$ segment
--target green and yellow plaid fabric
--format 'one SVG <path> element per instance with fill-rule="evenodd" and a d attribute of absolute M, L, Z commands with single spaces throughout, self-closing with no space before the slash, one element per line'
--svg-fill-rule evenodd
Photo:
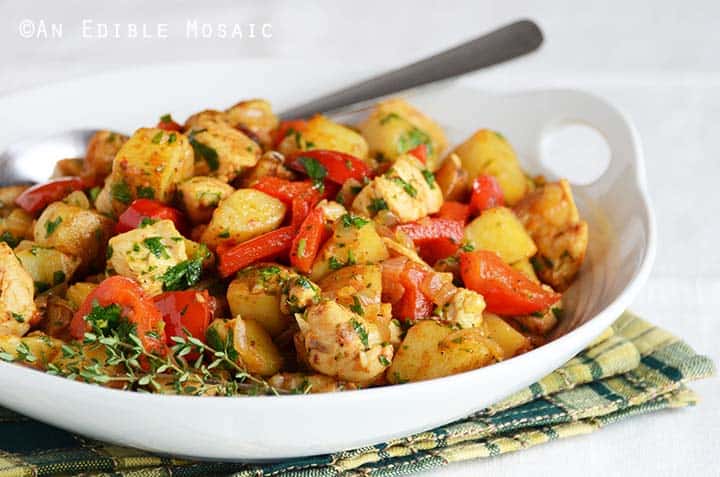
<path fill-rule="evenodd" d="M 698 396 L 684 385 L 687 381 L 709 377 L 713 372 L 713 364 L 708 358 L 698 355 L 686 344 L 670 334 L 629 313 L 625 314 L 588 348 L 556 371 L 524 390 L 476 414 L 433 430 L 382 444 L 328 455 L 296 459 L 275 464 L 239 464 L 194 462 L 152 455 L 141 451 L 109 445 L 83 438 L 0 408 L 0 477 L 83 474 L 94 476 L 208 476 L 212 475 L 317 477 L 347 475 L 390 477 L 434 469 L 453 462 L 494 456 L 527 448 L 553 440 L 590 433 L 614 422 L 639 414 L 696 404 Z"/>

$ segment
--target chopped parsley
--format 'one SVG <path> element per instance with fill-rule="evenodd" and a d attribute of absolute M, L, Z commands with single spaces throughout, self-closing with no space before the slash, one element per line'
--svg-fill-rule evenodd
<path fill-rule="evenodd" d="M 164 291 L 174 291 L 186 289 L 196 284 L 199 280 L 202 273 L 202 265 L 203 261 L 209 254 L 207 248 L 203 246 L 193 259 L 186 260 L 171 267 L 161 276 Z"/>
<path fill-rule="evenodd" d="M 551 309 L 551 313 L 552 312 L 556 319 L 560 320 L 563 318 L 564 314 L 564 310 L 558 307 L 554 307 L 552 308 Z"/>
<path fill-rule="evenodd" d="M 425 180 L 431 189 L 435 189 L 435 177 L 432 172 L 424 168 L 421 172 Z"/>
<path fill-rule="evenodd" d="M 8 244 L 11 248 L 15 248 L 18 244 L 20 240 L 14 236 L 11 232 L 7 231 L 3 231 L 0 235 L 0 242 L 4 242 Z"/>
<path fill-rule="evenodd" d="M 101 189 L 99 186 L 95 186 L 89 190 L 89 196 L 91 201 L 94 202 L 96 201 L 98 196 L 101 191 Z"/>
<path fill-rule="evenodd" d="M 155 197 L 155 191 L 152 187 L 138 186 L 137 189 L 137 197 L 139 198 L 154 199 Z"/>
<path fill-rule="evenodd" d="M 170 144 L 174 143 L 176 141 L 177 137 L 176 133 L 172 132 L 174 133 L 170 133 L 167 143 Z"/>
<path fill-rule="evenodd" d="M 506 141 L 506 137 L 505 139 L 504 135 L 497 131 L 494 131 L 494 133 L 497 137 L 503 141 Z"/>
<path fill-rule="evenodd" d="M 51 288 L 51 287 L 48 283 L 39 281 L 34 281 L 34 285 L 37 293 L 41 293 Z"/>
<path fill-rule="evenodd" d="M 228 238 L 230 237 L 230 233 L 228 229 L 225 230 L 219 234 L 218 233 L 218 238 Z"/>
<path fill-rule="evenodd" d="M 143 217 L 140 223 L 139 224 L 138 228 L 143 228 L 154 224 L 158 221 L 150 217 Z"/>
<path fill-rule="evenodd" d="M 368 209 L 372 212 L 376 213 L 382 210 L 388 210 L 388 206 L 385 200 L 381 198 L 373 198 L 370 203 L 368 207 Z"/>
<path fill-rule="evenodd" d="M 58 285 L 62 283 L 66 280 L 66 275 L 62 270 L 58 270 L 53 273 L 53 281 L 54 285 Z"/>
<path fill-rule="evenodd" d="M 399 137 L 397 148 L 399 153 L 403 154 L 417 147 L 422 144 L 426 145 L 428 155 L 432 155 L 432 142 L 430 138 L 426 133 L 415 127 L 414 127 Z"/>
<path fill-rule="evenodd" d="M 114 199 L 124 204 L 130 204 L 133 198 L 129 186 L 123 181 L 112 184 L 111 190 L 111 194 Z"/>
<path fill-rule="evenodd" d="M 348 228 L 349 227 L 361 228 L 368 224 L 370 221 L 361 217 L 350 214 L 344 214 L 340 219 L 344 227 Z"/>
<path fill-rule="evenodd" d="M 468 242 L 467 242 L 460 246 L 460 248 L 465 252 L 471 252 L 475 250 L 475 247 L 472 243 Z"/>
<path fill-rule="evenodd" d="M 302 156 L 298 158 L 299 163 L 303 166 L 304 170 L 313 182 L 315 188 L 321 191 L 324 190 L 324 181 L 327 175 L 327 170 L 320 162 L 313 158 Z"/>
<path fill-rule="evenodd" d="M 45 223 L 46 237 L 48 237 L 54 233 L 58 226 L 62 223 L 63 219 L 60 216 L 53 220 L 49 220 Z"/>
<path fill-rule="evenodd" d="M 96 334 L 105 335 L 110 331 L 117 328 L 122 319 L 122 309 L 120 305 L 114 303 L 107 306 L 100 306 L 96 299 L 92 304 L 92 310 L 84 317 L 85 321 L 89 323 Z"/>
<path fill-rule="evenodd" d="M 24 323 L 25 321 L 25 319 L 23 315 L 18 313 L 12 312 L 11 314 L 14 320 L 20 323 Z"/>
<path fill-rule="evenodd" d="M 329 268 L 332 270 L 337 270 L 344 267 L 346 265 L 345 264 L 339 261 L 336 257 L 332 256 L 331 256 L 328 261 Z"/>
<path fill-rule="evenodd" d="M 106 259 L 109 260 L 113 255 L 113 247 L 109 245 L 108 244 L 106 251 Z"/>
<path fill-rule="evenodd" d="M 378 360 L 383 366 L 390 366 L 391 363 L 390 362 L 384 355 L 379 355 Z"/>
<path fill-rule="evenodd" d="M 399 115 L 393 112 L 386 115 L 379 120 L 380 124 L 383 125 L 393 119 L 400 119 Z"/>
<path fill-rule="evenodd" d="M 169 123 L 173 122 L 172 118 L 170 114 L 165 114 L 160 117 L 160 122 L 165 123 Z"/>
<path fill-rule="evenodd" d="M 352 312 L 359 315 L 364 315 L 364 310 L 357 296 L 353 296 L 353 304 L 349 307 Z"/>
<path fill-rule="evenodd" d="M 365 328 L 361 323 L 352 318 L 350 322 L 353 327 L 354 331 L 357 333 L 365 349 L 369 349 L 369 342 L 367 330 Z"/>
<path fill-rule="evenodd" d="M 195 153 L 195 160 L 204 160 L 208 165 L 211 171 L 214 171 L 218 170 L 220 165 L 217 151 L 213 148 L 199 141 L 194 137 L 198 134 L 206 131 L 206 129 L 202 129 L 200 130 L 192 130 L 188 136 L 188 139 Z"/>
<path fill-rule="evenodd" d="M 162 140 L 164 134 L 163 131 L 159 131 L 152 137 L 151 142 L 154 144 L 160 144 L 160 143 Z"/>
<path fill-rule="evenodd" d="M 404 191 L 413 198 L 417 196 L 417 191 L 414 186 L 413 186 L 400 177 L 394 176 L 390 178 L 394 183 L 403 188 Z"/>
<path fill-rule="evenodd" d="M 143 240 L 143 244 L 154 256 L 158 258 L 169 259 L 170 257 L 165 246 L 162 242 L 162 237 L 148 237 Z"/>

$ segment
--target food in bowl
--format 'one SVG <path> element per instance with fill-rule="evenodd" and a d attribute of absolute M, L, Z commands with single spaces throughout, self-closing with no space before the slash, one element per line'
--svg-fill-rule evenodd
<path fill-rule="evenodd" d="M 113 131 L 97 131 L 84 158 L 59 160 L 55 179 L 43 185 L 0 187 L 0 358 L 69 378 L 129 390 L 188 395 L 233 395 L 326 392 L 427 380 L 491 365 L 542 345 L 562 315 L 562 294 L 578 274 L 588 243 L 588 225 L 580 219 L 568 182 L 531 178 L 523 171 L 509 142 L 498 132 L 483 128 L 451 151 L 440 125 L 400 98 L 379 102 L 362 122 L 351 128 L 320 115 L 305 120 L 279 121 L 266 100 L 243 101 L 225 111 L 205 110 L 191 116 L 181 125 L 165 114 L 155 126 L 140 128 L 129 137 Z"/>

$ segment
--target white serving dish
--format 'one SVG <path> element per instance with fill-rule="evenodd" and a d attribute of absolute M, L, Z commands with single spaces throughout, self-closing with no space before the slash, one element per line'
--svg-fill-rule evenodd
<path fill-rule="evenodd" d="M 11 364 L 0 363 L 0 404 L 39 420 L 94 438 L 156 452 L 204 459 L 263 460 L 312 455 L 358 447 L 418 432 L 456 420 L 503 398 L 551 372 L 597 337 L 629 304 L 648 276 L 655 250 L 655 231 L 645 183 L 644 165 L 638 137 L 628 120 L 615 108 L 591 94 L 567 90 L 524 92 L 506 95 L 491 95 L 453 83 L 415 93 L 411 101 L 444 125 L 455 144 L 481 126 L 502 130 L 530 171 L 548 173 L 538 161 L 539 146 L 545 135 L 557 125 L 576 122 L 589 125 L 602 133 L 612 154 L 606 171 L 589 185 L 573 185 L 582 216 L 590 223 L 590 247 L 580 278 L 566 294 L 566 316 L 557 339 L 542 347 L 508 361 L 466 373 L 430 381 L 333 394 L 242 398 L 206 398 L 152 395 L 118 391 L 59 378 Z M 15 140 L 81 127 L 108 127 L 129 132 L 139 125 L 153 124 L 159 115 L 170 111 L 180 118 L 202 108 L 227 106 L 242 98 L 263 96 L 284 107 L 336 86 L 331 69 L 313 72 L 299 63 L 255 60 L 231 63 L 206 63 L 150 67 L 111 73 L 35 89 L 0 98 L 0 151 Z"/>

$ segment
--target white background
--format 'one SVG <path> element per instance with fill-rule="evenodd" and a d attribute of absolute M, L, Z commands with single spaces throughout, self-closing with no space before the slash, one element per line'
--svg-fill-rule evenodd
<path fill-rule="evenodd" d="M 652 277 L 632 308 L 647 318 L 685 338 L 694 347 L 719 362 L 720 316 L 720 260 L 717 247 L 720 224 L 720 57 L 720 2 L 712 1 L 493 2 L 471 1 L 442 2 L 432 1 L 393 2 L 385 1 L 351 2 L 96 2 L 54 2 L 0 1 L 0 93 L 102 71 L 163 62 L 250 57 L 300 58 L 323 69 L 325 60 L 342 61 L 375 73 L 423 57 L 514 19 L 526 16 L 539 22 L 547 38 L 542 50 L 533 56 L 462 80 L 490 89 L 559 86 L 587 89 L 610 99 L 628 113 L 637 126 L 645 146 L 649 183 L 659 229 L 659 249 Z M 561 441 L 495 459 L 451 465 L 441 475 L 512 475 L 531 472 L 535 475 L 718 475 L 720 464 L 720 386 L 715 378 L 693 385 L 704 398 L 698 407 L 637 418 L 612 426 L 592 435 Z M 22 19 L 63 24 L 63 38 L 22 38 L 18 31 Z M 121 23 L 121 39 L 82 38 L 82 19 L 97 23 Z M 186 21 L 214 24 L 213 39 L 186 37 Z M 226 39 L 216 37 L 219 24 L 242 24 L 247 38 Z M 272 23 L 272 38 L 247 39 L 248 23 Z M 126 28 L 132 23 L 156 33 L 153 39 L 131 39 Z M 157 24 L 167 24 L 167 38 L 157 38 Z M 338 70 L 338 86 L 355 79 Z"/>

